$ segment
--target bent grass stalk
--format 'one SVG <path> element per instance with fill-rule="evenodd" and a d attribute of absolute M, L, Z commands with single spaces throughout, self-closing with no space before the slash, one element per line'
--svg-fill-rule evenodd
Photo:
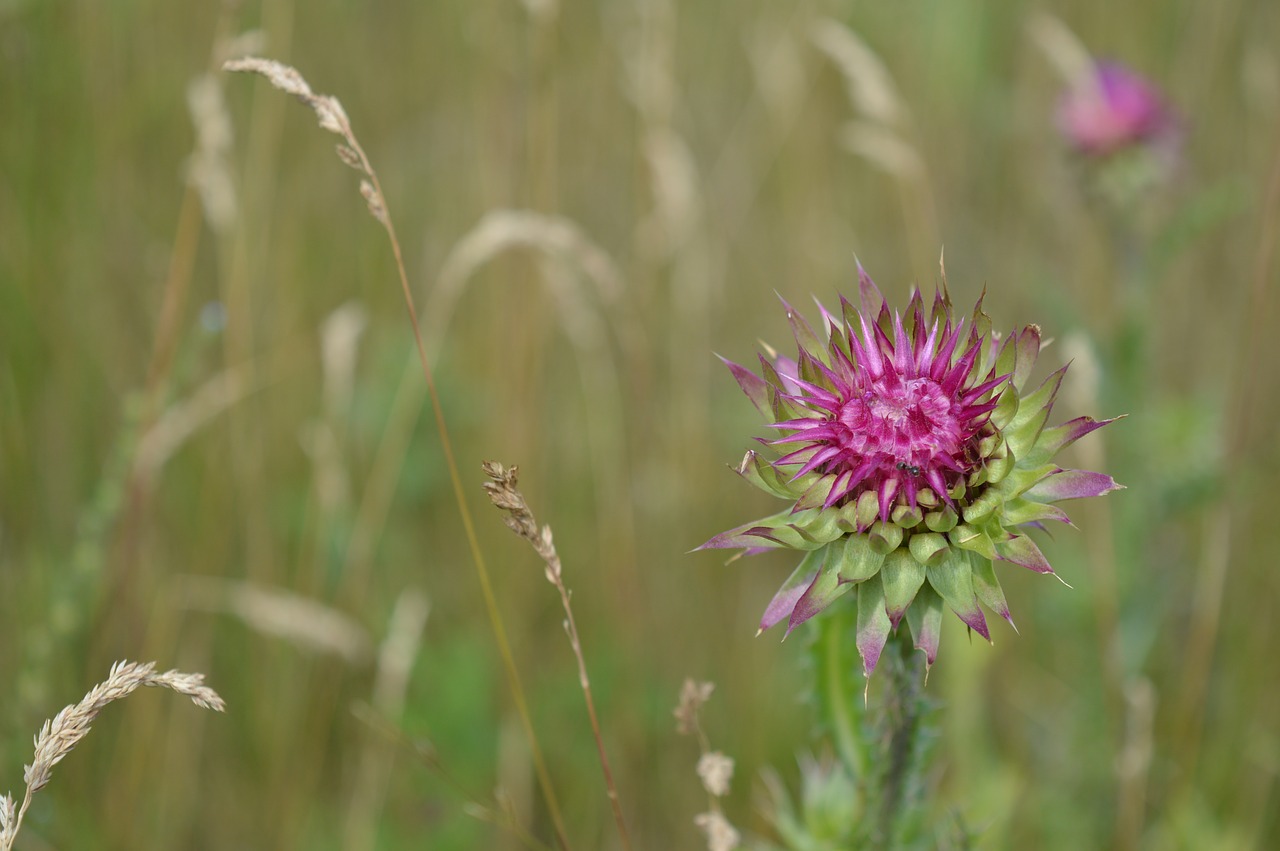
<path fill-rule="evenodd" d="M 386 208 L 385 199 L 378 177 L 353 131 L 344 109 L 335 97 L 315 94 L 296 68 L 257 56 L 225 61 L 223 70 L 255 73 L 265 77 L 272 86 L 296 97 L 315 112 L 321 128 L 342 138 L 336 149 L 340 160 L 365 176 L 360 183 L 360 191 L 372 216 L 383 226 L 390 242 L 415 343 L 440 438 L 442 453 L 447 467 L 468 545 L 481 586 L 487 612 L 517 710 L 529 744 L 537 778 L 561 847 L 567 851 L 569 845 L 561 812 L 533 726 L 526 699 L 467 503 L 451 440 L 427 355 L 398 237 Z"/>
<path fill-rule="evenodd" d="M 515 209 L 491 209 L 448 252 L 425 303 L 424 328 L 429 360 L 436 358 L 457 304 L 481 268 L 503 254 L 523 250 L 535 255 L 544 285 L 557 304 L 556 321 L 576 355 L 584 394 L 615 402 L 592 406 L 587 427 L 596 473 L 596 489 L 602 500 L 613 490 L 602 471 L 616 477 L 616 464 L 607 461 L 618 454 L 624 428 L 616 413 L 620 389 L 606 334 L 614 328 L 627 351 L 638 351 L 642 344 L 634 324 L 618 321 L 618 308 L 623 284 L 617 263 L 574 222 L 563 217 Z M 358 593 L 369 568 L 370 551 L 384 522 L 410 434 L 426 391 L 413 379 L 416 355 L 407 359 L 367 481 L 342 573 L 349 577 L 347 596 Z M 623 552 L 632 551 L 635 532 L 630 506 L 619 503 L 606 513 L 614 526 L 608 530 Z"/>
<path fill-rule="evenodd" d="M 144 663 L 122 661 L 114 664 L 106 680 L 94 686 L 79 703 L 66 706 L 51 720 L 46 720 L 35 740 L 35 754 L 32 764 L 24 766 L 25 795 L 19 808 L 9 794 L 0 796 L 0 851 L 11 851 L 34 793 L 49 784 L 53 767 L 72 751 L 88 733 L 94 720 L 108 704 L 126 697 L 140 687 L 164 687 L 188 696 L 198 706 L 220 712 L 226 711 L 224 701 L 213 689 L 203 684 L 204 675 L 199 673 L 185 673 L 174 670 L 156 674 L 154 662 Z"/>
<path fill-rule="evenodd" d="M 558 591 L 566 618 L 564 624 L 578 666 L 579 682 L 582 689 L 613 813 L 623 848 L 629 851 L 631 844 L 604 746 L 579 636 L 571 607 L 570 594 L 563 580 L 561 562 L 553 542 L 552 532 L 549 526 L 539 527 L 523 495 L 518 489 L 518 466 L 506 467 L 498 462 L 486 461 L 483 465 L 484 472 L 492 480 L 483 485 L 494 505 L 505 512 L 504 521 L 511 530 L 530 544 L 546 565 L 545 577 Z"/>

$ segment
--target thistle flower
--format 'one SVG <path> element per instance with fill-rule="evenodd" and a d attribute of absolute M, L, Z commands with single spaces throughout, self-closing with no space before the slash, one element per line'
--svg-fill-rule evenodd
<path fill-rule="evenodd" d="M 1026 532 L 1048 520 L 1071 522 L 1056 501 L 1105 494 L 1119 487 L 1109 475 L 1060 467 L 1051 460 L 1056 452 L 1111 421 L 1082 417 L 1051 429 L 1045 426 L 1067 367 L 1057 370 L 1031 393 L 1025 388 L 1041 347 L 1041 330 L 1033 324 L 999 341 L 979 301 L 969 322 L 955 320 L 944 279 L 928 314 L 918 288 L 904 313 L 891 312 L 880 291 L 859 265 L 862 312 L 842 297 L 839 316 L 819 306 L 826 332 L 824 341 L 792 307 L 783 302 L 799 349 L 795 361 L 770 351 L 760 356 L 761 375 L 725 360 L 738 384 L 780 436 L 759 440 L 777 456 L 769 460 L 749 450 L 736 472 L 758 487 L 793 504 L 782 512 L 719 534 L 698 548 L 741 548 L 747 555 L 777 547 L 806 553 L 767 607 L 760 623 L 761 632 L 786 619 L 789 632 L 851 591 L 856 591 L 857 620 L 856 643 L 869 677 L 889 636 L 906 616 L 914 642 L 932 666 L 937 654 L 944 604 L 975 632 L 991 638 L 979 602 L 1012 624 L 1009 609 L 994 571 L 993 560 L 1006 561 L 1039 573 L 1053 574 L 1052 567 Z"/>
<path fill-rule="evenodd" d="M 1113 62 L 1093 62 L 1073 81 L 1058 103 L 1057 120 L 1061 133 L 1080 158 L 1081 174 L 1091 192 L 1118 210 L 1127 210 L 1161 186 L 1167 185 L 1179 169 L 1182 131 L 1180 122 L 1155 86 L 1124 66 Z"/>
<path fill-rule="evenodd" d="M 1142 146 L 1165 151 L 1172 157 L 1176 155 L 1180 134 L 1177 120 L 1154 85 L 1123 65 L 1113 62 L 1097 62 L 1063 96 L 1058 107 L 1058 124 L 1067 141 L 1083 154 L 1101 158 L 1132 146 Z"/>

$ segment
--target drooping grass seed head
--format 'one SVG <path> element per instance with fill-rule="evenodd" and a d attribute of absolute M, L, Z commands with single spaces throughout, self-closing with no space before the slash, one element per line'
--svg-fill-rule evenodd
<path fill-rule="evenodd" d="M 1034 324 L 999 339 L 979 302 L 968 319 L 956 319 L 944 282 L 929 307 L 917 289 L 904 312 L 891 311 L 878 288 L 859 266 L 862 310 L 842 298 L 838 314 L 819 306 L 824 334 L 819 335 L 797 311 L 783 302 L 799 348 L 796 358 L 760 355 L 760 374 L 725 361 L 742 389 L 768 421 L 773 436 L 761 439 L 766 452 L 748 451 L 737 471 L 752 484 L 791 503 L 786 510 L 715 536 L 700 548 L 740 548 L 749 554 L 777 547 L 803 552 L 803 559 L 766 608 L 760 627 L 762 631 L 786 619 L 789 632 L 852 590 L 857 592 L 857 645 L 870 676 L 890 633 L 906 617 L 915 643 L 931 666 L 936 657 L 944 605 L 950 607 L 970 628 L 989 639 L 989 629 L 979 603 L 1012 622 L 991 561 L 1007 561 L 1044 574 L 1053 570 L 1026 530 L 1049 520 L 1070 522 L 1056 501 L 1105 493 L 1119 487 L 1109 475 L 1061 468 L 1051 460 L 1057 451 L 1109 422 L 1083 417 L 1052 429 L 1045 426 L 1066 368 L 1059 369 L 1031 392 L 1026 386 L 1040 350 L 1040 330 Z"/>

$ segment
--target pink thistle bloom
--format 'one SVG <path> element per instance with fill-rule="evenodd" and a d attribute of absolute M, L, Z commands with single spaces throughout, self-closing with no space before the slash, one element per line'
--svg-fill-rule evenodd
<path fill-rule="evenodd" d="M 890 634 L 905 616 L 915 643 L 931 666 L 936 658 L 944 606 L 952 609 L 973 631 L 990 638 L 980 604 L 1013 623 L 991 562 L 1008 561 L 1039 573 L 1054 571 L 1026 531 L 1047 521 L 1071 522 L 1056 501 L 1107 493 L 1120 487 L 1106 474 L 1062 468 L 1051 460 L 1057 451 L 1112 421 L 1082 417 L 1052 429 L 1045 427 L 1066 367 L 1059 369 L 1031 393 L 1025 387 L 1040 350 L 1040 329 L 1032 324 L 999 340 L 978 303 L 969 322 L 955 320 L 944 282 L 927 314 L 918 288 L 904 313 L 891 312 L 878 288 L 859 266 L 862 312 L 842 297 L 839 316 L 821 308 L 825 340 L 784 301 L 799 350 L 796 359 L 761 355 L 759 375 L 726 360 L 739 385 L 780 436 L 760 440 L 777 458 L 749 451 L 736 471 L 756 486 L 792 503 L 787 510 L 714 536 L 700 548 L 740 548 L 748 554 L 779 547 L 805 552 L 803 559 L 766 608 L 760 631 L 787 619 L 789 632 L 850 591 L 857 591 L 857 645 L 869 677 Z"/>
<path fill-rule="evenodd" d="M 1093 66 L 1093 73 L 1081 80 L 1061 98 L 1057 112 L 1058 126 L 1065 137 L 1078 151 L 1091 156 L 1105 156 L 1132 146 L 1143 145 L 1167 152 L 1171 156 L 1175 154 L 1180 140 L 1178 123 L 1156 86 L 1119 63 L 1100 62 Z"/>

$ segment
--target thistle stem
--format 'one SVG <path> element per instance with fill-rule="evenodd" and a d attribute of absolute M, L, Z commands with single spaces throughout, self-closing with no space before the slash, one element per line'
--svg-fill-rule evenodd
<path fill-rule="evenodd" d="M 823 726 L 856 787 L 860 801 L 857 810 L 866 815 L 856 830 L 859 840 L 856 847 L 899 848 L 917 835 L 926 822 L 919 811 L 925 787 L 926 747 L 935 737 L 926 719 L 931 705 L 923 690 L 925 674 L 923 653 L 916 653 L 906 624 L 892 634 L 881 655 L 871 694 L 854 648 L 854 626 L 849 607 L 836 607 L 814 622 L 817 628 L 811 650 L 813 654 L 813 690 Z"/>
<path fill-rule="evenodd" d="M 899 629 L 891 637 L 882 660 L 887 687 L 875 725 L 883 751 L 880 763 L 884 767 L 878 779 L 879 808 L 874 847 L 898 847 L 904 828 L 903 820 L 910 816 L 922 786 L 922 753 L 925 737 L 922 723 L 927 707 L 923 693 L 924 657 L 915 652 L 907 630 Z"/>
<path fill-rule="evenodd" d="M 815 665 L 819 673 L 820 691 L 819 697 L 839 756 L 854 777 L 865 777 L 867 770 L 866 744 L 860 734 L 860 713 L 855 700 L 850 699 L 858 689 L 853 680 L 858 666 L 849 650 L 854 646 L 852 640 L 853 631 L 850 618 L 833 610 L 829 616 L 819 621 L 820 630 L 815 647 L 817 651 Z"/>

